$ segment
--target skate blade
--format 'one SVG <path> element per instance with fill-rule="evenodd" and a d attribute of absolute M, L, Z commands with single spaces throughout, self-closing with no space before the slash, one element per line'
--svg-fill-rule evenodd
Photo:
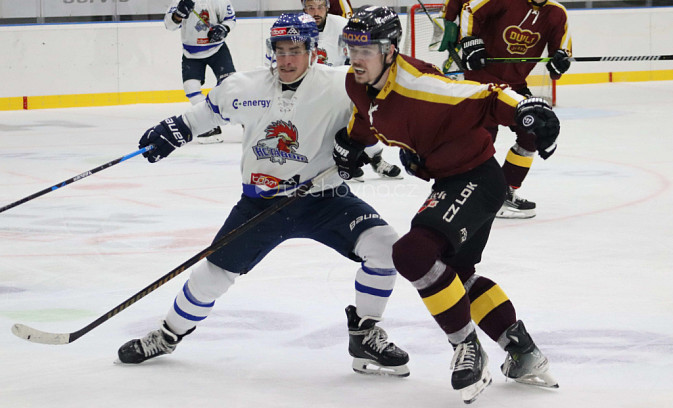
<path fill-rule="evenodd" d="M 210 136 L 206 137 L 197 137 L 197 140 L 196 138 L 198 144 L 212 144 L 223 143 L 224 141 L 223 137 L 217 136 Z"/>
<path fill-rule="evenodd" d="M 496 218 L 505 219 L 525 219 L 532 218 L 536 216 L 535 210 L 519 210 L 510 208 L 506 208 L 502 207 L 496 214 Z"/>
<path fill-rule="evenodd" d="M 488 369 L 484 369 L 483 377 L 476 383 L 464 388 L 460 390 L 461 396 L 465 404 L 470 404 L 475 401 L 480 394 L 492 383 L 492 378 L 490 373 Z"/>
<path fill-rule="evenodd" d="M 517 382 L 523 384 L 537 386 L 547 388 L 559 389 L 559 385 L 554 377 L 547 373 L 525 375 L 519 378 L 513 379 Z"/>
<path fill-rule="evenodd" d="M 381 366 L 375 363 L 374 361 L 366 359 L 354 358 L 352 367 L 354 371 L 361 374 L 372 375 L 402 377 L 406 377 L 410 375 L 410 371 L 406 365 L 396 366 Z"/>

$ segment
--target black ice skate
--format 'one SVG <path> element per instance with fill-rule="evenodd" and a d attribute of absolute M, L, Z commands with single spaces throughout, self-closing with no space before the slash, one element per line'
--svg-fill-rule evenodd
<path fill-rule="evenodd" d="M 504 362 L 501 366 L 501 370 L 506 377 L 513 379 L 520 383 L 533 385 L 550 388 L 559 388 L 558 382 L 549 374 L 549 364 L 548 360 L 539 350 L 526 330 L 523 322 L 519 320 L 507 329 L 504 335 L 506 336 L 509 342 L 505 349 L 508 353 Z"/>
<path fill-rule="evenodd" d="M 401 179 L 401 169 L 397 166 L 389 163 L 385 161 L 382 157 L 382 153 L 380 152 L 371 158 L 370 164 L 374 171 L 382 177 L 386 178 Z"/>
<path fill-rule="evenodd" d="M 409 376 L 409 370 L 406 365 L 409 360 L 408 354 L 393 343 L 387 342 L 387 333 L 376 325 L 377 319 L 367 316 L 360 318 L 357 314 L 355 306 L 349 305 L 346 310 L 349 334 L 349 353 L 354 359 L 352 368 L 356 372 L 364 374 L 386 375 L 404 377 Z"/>
<path fill-rule="evenodd" d="M 160 329 L 152 331 L 142 338 L 129 341 L 120 347 L 118 351 L 118 359 L 117 363 L 134 364 L 138 364 L 155 357 L 166 354 L 172 353 L 182 338 L 194 330 L 193 328 L 183 335 L 179 335 L 172 332 L 168 327 L 164 321 Z"/>
<path fill-rule="evenodd" d="M 196 139 L 198 144 L 207 144 L 222 143 L 224 140 L 221 129 L 219 126 L 205 133 L 198 135 Z"/>
<path fill-rule="evenodd" d="M 488 358 L 479 341 L 474 330 L 463 342 L 454 346 L 454 353 L 451 364 L 451 369 L 453 370 L 451 382 L 454 389 L 460 391 L 463 401 L 467 404 L 472 403 L 485 389 L 492 381 L 491 375 L 487 367 Z"/>
<path fill-rule="evenodd" d="M 523 219 L 535 217 L 536 213 L 535 211 L 536 207 L 536 203 L 521 198 L 516 195 L 516 191 L 512 187 L 508 187 L 505 201 L 496 215 L 497 218 L 514 219 Z"/>

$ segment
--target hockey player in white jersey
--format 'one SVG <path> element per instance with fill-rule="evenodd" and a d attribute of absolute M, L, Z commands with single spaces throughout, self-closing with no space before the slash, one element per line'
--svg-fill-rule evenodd
<path fill-rule="evenodd" d="M 187 97 L 193 105 L 206 100 L 201 88 L 205 81 L 206 66 L 210 67 L 218 83 L 227 76 L 233 73 L 235 69 L 230 52 L 224 40 L 236 24 L 236 16 L 230 0 L 175 0 L 164 16 L 164 22 L 167 29 L 173 31 L 180 29 L 183 52 L 182 61 L 182 70 L 183 86 Z M 197 136 L 197 142 L 202 143 L 215 143 L 223 141 L 220 127 L 215 127 Z"/>
<path fill-rule="evenodd" d="M 139 146 L 156 146 L 146 156 L 151 163 L 167 156 L 176 148 L 192 140 L 192 135 L 221 124 L 233 122 L 243 125 L 241 172 L 243 180 L 243 194 L 214 239 L 217 240 L 265 209 L 294 192 L 298 186 L 335 165 L 332 156 L 335 134 L 346 132 L 352 108 L 344 86 L 346 70 L 316 64 L 318 29 L 309 14 L 284 14 L 273 24 L 268 44 L 277 61 L 277 67 L 232 74 L 210 92 L 205 101 L 194 106 L 183 115 L 171 117 L 145 132 Z M 387 340 L 387 333 L 378 325 L 394 286 L 397 273 L 392 262 L 392 245 L 398 238 L 396 232 L 366 203 L 353 195 L 337 174 L 319 183 L 319 191 L 302 197 L 260 222 L 258 226 L 216 251 L 192 269 L 189 279 L 177 296 L 160 328 L 142 338 L 128 341 L 117 351 L 121 363 L 135 364 L 173 351 L 184 336 L 192 332 L 198 323 L 207 317 L 217 299 L 231 287 L 236 279 L 250 270 L 280 243 L 289 238 L 311 238 L 362 264 L 355 273 L 355 305 L 346 308 L 349 343 L 348 349 L 353 359 L 353 369 L 358 373 L 403 376 L 409 375 L 407 353 Z"/>
<path fill-rule="evenodd" d="M 344 28 L 349 20 L 341 16 L 328 13 L 330 6 L 330 0 L 302 0 L 303 10 L 314 18 L 320 32 L 318 44 L 318 63 L 334 66 L 340 66 L 349 64 L 345 47 L 341 44 L 340 37 Z M 385 178 L 401 178 L 401 169 L 397 166 L 387 162 L 382 158 L 383 146 L 380 142 L 366 148 L 365 152 L 369 158 L 371 166 L 376 173 Z M 352 179 L 358 181 L 364 181 L 362 177 L 364 173 L 362 169 L 358 168 L 355 174 L 352 175 Z"/>

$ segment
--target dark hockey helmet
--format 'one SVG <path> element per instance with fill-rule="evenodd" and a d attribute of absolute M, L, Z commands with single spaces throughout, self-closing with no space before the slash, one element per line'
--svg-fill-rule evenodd
<path fill-rule="evenodd" d="M 343 31 L 341 38 L 344 43 L 349 46 L 357 46 L 373 44 L 380 44 L 382 47 L 382 52 L 387 53 L 389 45 L 392 44 L 397 47 L 402 34 L 402 26 L 398 16 L 392 9 L 384 6 L 364 6 L 356 11 L 356 12 L 349 20 Z"/>
<path fill-rule="evenodd" d="M 270 30 L 270 37 L 267 41 L 267 47 L 273 52 L 275 52 L 275 44 L 279 41 L 285 41 L 302 42 L 306 44 L 306 48 L 309 52 L 315 49 L 318 43 L 319 31 L 313 17 L 305 13 L 284 13 L 274 22 Z"/>

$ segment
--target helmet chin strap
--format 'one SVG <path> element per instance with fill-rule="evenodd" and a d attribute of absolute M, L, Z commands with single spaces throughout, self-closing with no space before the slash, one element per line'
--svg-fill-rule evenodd
<path fill-rule="evenodd" d="M 396 48 L 392 56 L 392 59 L 390 63 L 386 62 L 388 54 L 384 54 L 383 57 L 383 67 L 380 73 L 376 78 L 375 80 L 369 83 L 367 83 L 368 86 L 372 86 L 372 87 L 379 82 L 385 73 L 386 71 L 392 64 L 395 60 L 399 52 Z"/>

